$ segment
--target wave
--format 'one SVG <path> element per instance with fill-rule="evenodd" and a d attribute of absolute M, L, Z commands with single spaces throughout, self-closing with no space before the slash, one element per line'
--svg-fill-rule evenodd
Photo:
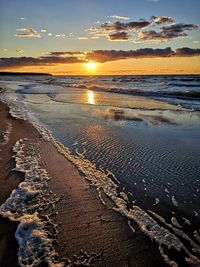
<path fill-rule="evenodd" d="M 96 165 L 84 157 L 84 154 L 78 153 L 74 155 L 70 153 L 69 149 L 54 138 L 51 132 L 38 122 L 33 115 L 29 113 L 25 105 L 15 98 L 5 96 L 1 97 L 10 105 L 11 114 L 17 118 L 22 118 L 30 121 L 33 125 L 41 134 L 44 139 L 50 142 L 56 147 L 57 151 L 76 166 L 80 172 L 84 174 L 84 177 L 97 191 L 102 204 L 106 205 L 103 196 L 104 194 L 112 200 L 113 204 L 113 209 L 127 218 L 129 225 L 133 231 L 132 223 L 136 223 L 142 232 L 157 243 L 159 251 L 165 262 L 171 266 L 178 266 L 175 256 L 169 256 L 171 250 L 177 254 L 184 255 L 183 260 L 191 266 L 200 265 L 200 260 L 197 255 L 200 253 L 200 248 L 198 244 L 198 240 L 193 240 L 183 231 L 168 223 L 159 215 L 150 211 L 146 211 L 139 206 L 132 203 L 128 192 L 120 183 L 113 173 L 97 168 Z M 64 266 L 62 260 L 56 261 L 56 253 L 52 245 L 52 241 L 49 237 L 45 222 L 36 211 L 51 203 L 54 204 L 57 199 L 51 199 L 47 194 L 48 181 L 50 178 L 46 170 L 41 167 L 40 163 L 40 159 L 37 155 L 26 157 L 24 151 L 26 140 L 21 140 L 16 143 L 13 150 L 16 154 L 16 169 L 25 173 L 25 179 L 11 195 L 9 199 L 1 206 L 0 211 L 1 215 L 20 222 L 16 232 L 16 238 L 19 244 L 19 262 L 20 266 L 32 266 L 36 263 L 42 262 L 43 257 L 52 266 Z M 37 251 L 42 248 L 42 259 Z M 29 249 L 25 246 L 29 243 Z M 173 222 L 177 220 L 174 216 Z M 183 227 L 180 223 L 179 226 Z"/>
<path fill-rule="evenodd" d="M 189 109 L 199 110 L 200 92 L 199 90 L 200 86 L 200 77 L 198 76 L 96 76 L 90 77 L 84 76 L 76 77 L 57 76 L 46 79 L 47 78 L 41 78 L 33 82 L 33 78 L 24 77 L 28 81 L 33 83 L 31 84 L 26 83 L 16 90 L 16 93 L 23 94 L 31 94 L 66 93 L 73 89 L 76 93 L 76 89 L 85 90 L 90 90 L 96 92 L 102 92 L 138 96 L 155 99 Z"/>
<path fill-rule="evenodd" d="M 173 83 L 169 82 L 168 84 L 169 86 L 182 87 L 195 87 L 200 88 L 200 85 L 199 84 L 185 83 Z"/>

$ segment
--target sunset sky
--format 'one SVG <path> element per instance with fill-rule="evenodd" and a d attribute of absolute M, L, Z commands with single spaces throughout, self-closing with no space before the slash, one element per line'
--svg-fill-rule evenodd
<path fill-rule="evenodd" d="M 72 0 L 0 0 L 0 30 L 1 34 L 0 45 L 0 71 L 47 72 L 55 74 L 77 75 L 82 74 L 167 74 L 200 73 L 200 12 L 200 0 Z"/>

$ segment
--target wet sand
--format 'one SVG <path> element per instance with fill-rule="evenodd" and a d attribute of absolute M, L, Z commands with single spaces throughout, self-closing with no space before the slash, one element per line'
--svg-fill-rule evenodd
<path fill-rule="evenodd" d="M 76 255 L 80 255 L 84 252 L 94 256 L 93 266 L 118 267 L 132 266 L 139 267 L 158 267 L 166 266 L 161 257 L 157 249 L 157 245 L 151 241 L 148 237 L 144 236 L 138 228 L 134 225 L 135 231 L 134 233 L 127 223 L 127 219 L 123 217 L 111 209 L 112 204 L 107 198 L 105 200 L 110 208 L 102 204 L 95 189 L 91 187 L 89 183 L 67 159 L 58 152 L 52 143 L 40 139 L 39 133 L 35 130 L 31 124 L 25 121 L 13 119 L 8 113 L 10 109 L 4 104 L 0 102 L 0 115 L 1 119 L 0 124 L 1 139 L 0 178 L 0 204 L 4 203 L 11 193 L 23 179 L 23 174 L 11 171 L 15 164 L 13 157 L 12 147 L 18 139 L 28 138 L 32 139 L 26 143 L 40 152 L 43 166 L 46 168 L 51 178 L 49 182 L 49 190 L 61 198 L 52 212 L 52 220 L 57 226 L 58 232 L 57 243 L 55 241 L 55 248 L 61 258 L 65 257 L 71 260 L 72 262 L 76 262 Z M 0 218 L 0 266 L 17 266 L 17 243 L 15 240 L 14 235 L 17 225 L 8 221 L 7 219 Z M 4 141 L 3 134 L 9 128 L 11 132 L 7 135 L 8 139 Z M 27 156 L 29 152 L 27 149 Z"/>
<path fill-rule="evenodd" d="M 24 177 L 22 173 L 12 171 L 15 165 L 15 161 L 12 158 L 13 154 L 12 150 L 12 146 L 21 138 L 39 138 L 39 133 L 32 127 L 30 123 L 21 120 L 17 120 L 13 118 L 9 115 L 9 109 L 4 103 L 0 102 L 0 205 L 2 205 L 10 195 L 11 193 L 18 185 L 23 179 Z M 9 221 L 8 219 L 4 219 L 0 217 L 0 266 L 5 267 L 17 267 L 17 253 L 18 247 L 17 242 L 14 235 L 16 230 L 17 224 Z M 8 141 L 4 140 L 3 133 L 5 133 L 9 126 L 11 131 L 8 135 Z"/>

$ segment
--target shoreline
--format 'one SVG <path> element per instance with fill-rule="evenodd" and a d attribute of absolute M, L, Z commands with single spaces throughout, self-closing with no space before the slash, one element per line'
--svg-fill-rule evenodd
<path fill-rule="evenodd" d="M 24 175 L 22 173 L 10 172 L 14 165 L 14 159 L 11 159 L 13 155 L 11 149 L 17 140 L 25 138 L 30 138 L 36 142 L 36 146 L 40 146 L 43 163 L 52 178 L 49 182 L 49 190 L 54 192 L 58 196 L 65 196 L 62 201 L 57 203 L 56 206 L 59 216 L 55 216 L 52 220 L 58 225 L 58 234 L 57 238 L 59 243 L 58 249 L 58 253 L 61 258 L 68 258 L 75 263 L 74 255 L 80 255 L 86 250 L 85 258 L 88 253 L 94 258 L 95 266 L 120 266 L 137 266 L 166 266 L 159 253 L 156 244 L 152 243 L 150 239 L 142 234 L 140 230 L 136 227 L 135 234 L 127 224 L 127 219 L 102 204 L 97 193 L 80 174 L 74 165 L 58 152 L 52 143 L 47 141 L 38 142 L 39 134 L 37 131 L 29 122 L 12 118 L 8 113 L 9 109 L 4 103 L 0 102 L 1 112 L 1 117 L 4 118 L 1 122 L 1 132 L 5 132 L 6 128 L 5 126 L 9 121 L 13 127 L 8 138 L 8 143 L 0 147 L 7 150 L 6 157 L 2 157 L 4 164 L 1 164 L 2 169 L 6 169 L 10 174 L 9 178 L 5 184 L 3 179 L 6 175 L 2 175 L 0 183 L 4 185 L 1 204 L 8 198 L 12 190 L 14 190 L 23 179 Z M 10 240 L 14 240 L 14 234 L 16 230 L 17 224 L 1 218 L 5 226 L 7 231 L 3 230 L 6 239 L 9 232 L 12 239 L 3 240 L 0 251 L 2 266 L 16 266 L 17 241 L 11 243 Z M 15 259 L 12 263 L 10 261 L 11 257 Z M 63 173 L 67 174 L 64 179 Z M 142 257 L 145 253 L 145 258 Z"/>
<path fill-rule="evenodd" d="M 10 195 L 13 190 L 17 188 L 18 184 L 24 179 L 24 174 L 17 172 L 12 172 L 12 170 L 15 166 L 15 161 L 12 157 L 13 155 L 12 148 L 16 141 L 22 138 L 29 137 L 34 138 L 35 136 L 39 136 L 39 134 L 33 127 L 29 122 L 24 121 L 15 119 L 10 116 L 8 106 L 4 103 L 0 101 L 0 115 L 1 119 L 0 126 L 1 139 L 0 146 L 0 150 L 1 154 L 0 159 L 0 207 Z M 17 227 L 17 223 L 9 221 L 7 218 L 0 217 L 0 266 L 17 267 L 17 258 L 18 246 L 17 241 L 15 238 L 15 234 Z M 10 132 L 5 140 L 3 140 L 3 133 L 5 133 L 10 124 Z"/>

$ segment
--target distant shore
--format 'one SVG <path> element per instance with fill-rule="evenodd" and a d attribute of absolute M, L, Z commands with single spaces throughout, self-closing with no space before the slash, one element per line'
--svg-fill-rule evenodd
<path fill-rule="evenodd" d="M 11 76 L 13 75 L 17 76 L 15 75 L 21 75 L 25 76 L 24 75 L 26 76 L 31 75 L 31 76 L 36 75 L 48 76 L 52 76 L 51 74 L 47 73 L 42 73 L 28 72 L 0 72 L 0 76 L 7 75 Z"/>

